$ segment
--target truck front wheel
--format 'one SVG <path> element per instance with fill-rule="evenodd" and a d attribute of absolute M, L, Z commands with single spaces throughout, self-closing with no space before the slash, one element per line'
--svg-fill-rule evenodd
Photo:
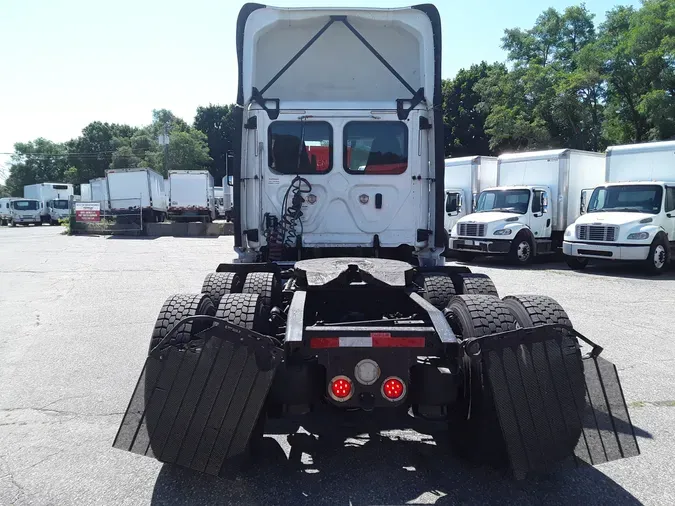
<path fill-rule="evenodd" d="M 649 254 L 645 261 L 645 265 L 648 271 L 652 274 L 660 274 L 664 272 L 669 261 L 669 255 L 668 246 L 665 240 L 661 236 L 657 236 L 650 247 Z"/>
<path fill-rule="evenodd" d="M 509 253 L 509 257 L 512 262 L 518 265 L 528 265 L 532 262 L 534 255 L 534 250 L 532 241 L 526 234 L 518 235 L 513 242 Z"/>
<path fill-rule="evenodd" d="M 585 269 L 588 265 L 588 259 L 582 258 L 566 255 L 565 260 L 567 264 L 571 269 L 576 270 L 581 270 Z"/>

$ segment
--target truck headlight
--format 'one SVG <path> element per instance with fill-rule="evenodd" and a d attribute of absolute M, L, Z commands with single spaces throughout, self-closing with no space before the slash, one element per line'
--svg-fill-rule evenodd
<path fill-rule="evenodd" d="M 512 230 L 510 229 L 499 229 L 494 232 L 494 235 L 510 235 L 512 234 Z"/>
<path fill-rule="evenodd" d="M 573 231 L 571 231 L 573 230 L 569 228 L 565 231 L 564 235 L 565 237 L 569 237 L 572 236 Z"/>
<path fill-rule="evenodd" d="M 630 240 L 644 240 L 649 238 L 649 233 L 647 232 L 639 232 L 637 233 L 632 233 L 628 235 L 627 239 Z"/>

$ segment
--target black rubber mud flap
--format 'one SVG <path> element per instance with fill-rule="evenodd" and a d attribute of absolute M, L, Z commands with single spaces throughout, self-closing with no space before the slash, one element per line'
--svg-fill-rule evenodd
<path fill-rule="evenodd" d="M 246 455 L 248 443 L 264 404 L 276 370 L 282 359 L 282 350 L 264 336 L 220 320 L 210 328 L 202 332 L 186 345 L 158 345 L 147 359 L 114 442 L 114 447 L 213 475 L 218 475 L 224 463 L 234 461 Z"/>
<path fill-rule="evenodd" d="M 522 329 L 466 340 L 465 350 L 472 360 L 481 360 L 486 371 L 513 474 L 516 479 L 521 479 L 532 473 L 553 472 L 569 465 L 597 464 L 638 455 L 639 449 L 615 365 L 599 356 L 602 349 L 569 327 L 561 325 L 546 325 L 541 327 Z M 573 335 L 593 346 L 591 352 L 583 356 Z"/>

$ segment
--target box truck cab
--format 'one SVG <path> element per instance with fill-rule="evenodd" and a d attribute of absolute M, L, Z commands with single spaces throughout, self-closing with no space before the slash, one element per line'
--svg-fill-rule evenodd
<path fill-rule="evenodd" d="M 235 247 L 241 261 L 297 259 L 324 249 L 323 254 L 354 254 L 375 251 L 435 264 L 441 262 L 447 234 L 444 229 L 443 152 L 435 147 L 443 144 L 440 79 L 440 42 L 425 6 L 399 9 L 273 9 L 250 6 L 238 45 L 241 80 L 238 93 L 237 124 L 241 132 L 241 144 L 236 146 L 234 167 Z"/>
<path fill-rule="evenodd" d="M 476 199 L 481 190 L 496 185 L 497 173 L 497 158 L 485 156 L 471 156 L 469 157 L 450 158 L 445 160 L 445 176 L 444 180 L 445 202 L 445 213 L 444 220 L 445 228 L 449 234 L 457 221 L 464 216 L 473 212 Z"/>
<path fill-rule="evenodd" d="M 607 184 L 595 188 L 588 201 L 586 213 L 569 226 L 565 233 L 563 249 L 568 265 L 575 269 L 584 269 L 590 259 L 639 261 L 654 274 L 662 273 L 667 267 L 675 247 L 675 141 L 662 142 L 611 147 L 607 149 L 606 170 Z"/>
<path fill-rule="evenodd" d="M 604 181 L 604 154 L 565 149 L 503 155 L 498 158 L 497 179 L 499 186 L 483 190 L 477 199 L 475 212 L 458 220 L 451 232 L 450 249 L 467 262 L 477 255 L 508 255 L 516 264 L 528 264 L 538 255 L 553 253 L 562 246 L 564 229 L 580 215 L 582 198 L 585 192 Z"/>
<path fill-rule="evenodd" d="M 4 198 L 0 200 L 0 220 L 2 225 L 9 225 L 14 227 L 18 224 L 26 226 L 30 224 L 42 225 L 41 212 L 41 202 L 36 199 L 14 198 Z"/>
<path fill-rule="evenodd" d="M 49 221 L 51 225 L 57 225 L 61 219 L 65 219 L 70 215 L 71 209 L 71 199 L 52 199 L 47 204 L 50 216 Z"/>

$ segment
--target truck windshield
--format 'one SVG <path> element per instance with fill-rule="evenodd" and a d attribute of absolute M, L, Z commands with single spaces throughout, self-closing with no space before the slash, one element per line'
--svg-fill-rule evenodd
<path fill-rule="evenodd" d="M 530 191 L 526 189 L 512 190 L 493 190 L 481 192 L 479 196 L 475 212 L 499 211 L 506 212 L 510 212 L 520 214 L 525 214 L 528 208 L 530 197 Z"/>
<path fill-rule="evenodd" d="M 13 209 L 22 211 L 27 210 L 37 210 L 39 205 L 38 201 L 32 200 L 16 200 L 11 202 L 11 205 Z"/>
<path fill-rule="evenodd" d="M 394 175 L 401 174 L 406 171 L 408 163 L 408 128 L 403 122 L 393 121 L 376 122 L 372 121 L 352 121 L 345 126 L 343 136 L 343 157 L 344 169 L 351 174 L 373 174 Z"/>
<path fill-rule="evenodd" d="M 52 207 L 55 209 L 67 210 L 68 208 L 69 201 L 61 199 L 62 200 L 56 200 L 52 201 Z"/>
<path fill-rule="evenodd" d="M 302 174 L 327 173 L 332 167 L 332 128 L 329 123 L 317 121 L 276 121 L 269 126 L 268 153 L 268 166 L 276 172 L 284 174 Z"/>
<path fill-rule="evenodd" d="M 662 187 L 658 185 L 626 185 L 624 186 L 609 186 L 596 188 L 593 192 L 588 205 L 587 212 L 636 212 L 652 214 L 657 214 L 660 212 L 663 193 Z"/>

